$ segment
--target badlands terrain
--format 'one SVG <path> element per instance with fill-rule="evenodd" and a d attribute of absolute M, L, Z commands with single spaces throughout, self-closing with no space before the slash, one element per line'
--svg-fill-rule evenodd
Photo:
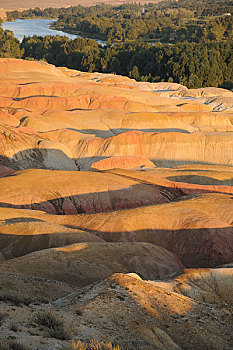
<path fill-rule="evenodd" d="M 0 349 L 30 349 L 34 350 L 73 349 L 85 350 L 84 343 L 102 342 L 98 349 L 145 350 L 229 350 L 233 348 L 232 323 L 233 299 L 233 92 L 215 87 L 192 90 L 175 83 L 140 83 L 126 77 L 107 74 L 81 72 L 40 62 L 11 59 L 0 59 L 0 325 Z"/>

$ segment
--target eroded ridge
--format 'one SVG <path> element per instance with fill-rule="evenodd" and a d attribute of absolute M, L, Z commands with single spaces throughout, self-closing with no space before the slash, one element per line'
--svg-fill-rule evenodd
<path fill-rule="evenodd" d="M 91 341 L 111 343 L 121 349 L 200 350 L 231 350 L 233 345 L 232 333 L 233 213 L 233 93 L 224 89 L 210 88 L 192 90 L 175 83 L 140 83 L 126 77 L 108 74 L 88 73 L 53 66 L 46 63 L 0 58 L 0 323 L 1 346 L 14 346 L 15 341 L 30 349 L 75 349 Z"/>

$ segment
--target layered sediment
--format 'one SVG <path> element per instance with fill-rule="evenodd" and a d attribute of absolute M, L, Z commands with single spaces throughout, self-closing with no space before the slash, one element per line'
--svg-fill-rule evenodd
<path fill-rule="evenodd" d="M 5 314 L 0 333 L 0 337 L 4 342 L 14 337 L 23 344 L 33 349 L 59 349 L 71 343 L 71 339 L 80 339 L 85 342 L 96 340 L 118 344 L 120 349 L 207 350 L 232 350 L 233 201 L 233 92 L 216 88 L 189 89 L 177 83 L 141 83 L 129 78 L 109 74 L 87 73 L 57 67 L 41 62 L 6 59 L 0 60 L 0 291 L 1 308 Z M 42 310 L 49 311 L 46 302 L 50 302 L 50 307 L 62 320 L 69 333 L 69 339 L 54 339 L 46 329 L 35 324 L 32 314 Z M 12 322 L 20 324 L 20 332 L 13 331 Z"/>

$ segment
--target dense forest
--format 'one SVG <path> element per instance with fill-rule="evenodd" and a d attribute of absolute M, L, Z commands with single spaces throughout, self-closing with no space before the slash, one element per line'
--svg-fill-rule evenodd
<path fill-rule="evenodd" d="M 4 31 L 0 26 L 0 57 L 10 57 L 21 58 L 23 54 L 23 52 L 21 49 L 19 41 L 15 38 L 13 33 L 11 31 L 7 30 Z"/>
<path fill-rule="evenodd" d="M 47 36 L 43 37 L 37 36 L 29 37 L 25 37 L 20 44 L 10 31 L 0 31 L 0 57 L 14 57 L 28 59 L 44 60 L 57 66 L 65 66 L 76 69 L 86 71 L 93 71 L 115 73 L 132 77 L 141 81 L 172 81 L 183 84 L 191 88 L 195 88 L 209 86 L 222 86 L 228 88 L 232 88 L 233 75 L 233 42 L 229 41 L 217 43 L 194 43 L 183 42 L 172 45 L 159 43 L 153 46 L 145 43 L 130 44 L 124 43 L 116 45 L 106 46 L 102 46 L 92 39 L 87 39 L 77 38 L 71 41 L 67 37 L 53 36 Z"/>
<path fill-rule="evenodd" d="M 21 43 L 14 37 L 13 32 L 0 30 L 0 57 L 19 57 L 30 60 L 43 60 L 55 65 L 86 71 L 95 71 L 125 75 L 141 81 L 167 81 L 180 83 L 192 88 L 211 86 L 218 86 L 233 89 L 233 46 L 232 17 L 229 13 L 233 8 L 233 1 L 221 0 L 182 0 L 178 1 L 169 1 L 146 5 L 128 4 L 115 7 L 108 5 L 102 5 L 86 8 L 79 6 L 67 8 L 55 9 L 50 8 L 43 10 L 37 9 L 20 12 L 16 11 L 8 12 L 8 19 L 41 17 L 52 18 L 58 18 L 57 26 L 65 25 L 83 33 L 90 37 L 98 37 L 107 40 L 107 44 L 103 46 L 99 45 L 95 40 L 79 38 L 70 41 L 66 36 L 25 37 Z"/>
<path fill-rule="evenodd" d="M 59 18 L 54 25 L 54 28 L 88 37 L 97 38 L 108 41 L 109 44 L 115 42 L 144 41 L 160 41 L 164 42 L 189 41 L 219 41 L 229 39 L 233 39 L 233 18 L 229 14 L 233 9 L 233 0 L 181 0 L 179 1 L 165 1 L 155 4 L 125 4 L 118 6 L 113 6 L 104 4 L 88 7 L 77 6 L 57 9 L 49 8 L 42 10 L 38 8 L 26 10 L 21 12 L 15 11 L 7 13 L 8 20 L 13 20 L 17 18 L 35 18 L 39 17 L 50 18 Z"/>

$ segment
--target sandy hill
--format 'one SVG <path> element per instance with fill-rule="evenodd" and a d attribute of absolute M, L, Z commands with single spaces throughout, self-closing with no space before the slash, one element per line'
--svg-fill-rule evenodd
<path fill-rule="evenodd" d="M 88 73 L 57 67 L 41 62 L 10 59 L 0 59 L 0 306 L 0 349 L 23 349 L 16 341 L 33 350 L 86 349 L 82 343 L 72 344 L 72 340 L 87 343 L 93 340 L 118 345 L 120 349 L 199 350 L 231 350 L 233 345 L 232 333 L 233 189 L 233 93 L 224 89 L 210 88 L 191 90 L 182 85 L 171 83 L 141 83 L 129 78 L 110 74 Z M 52 317 L 53 325 L 38 324 L 37 311 L 47 319 Z"/>

